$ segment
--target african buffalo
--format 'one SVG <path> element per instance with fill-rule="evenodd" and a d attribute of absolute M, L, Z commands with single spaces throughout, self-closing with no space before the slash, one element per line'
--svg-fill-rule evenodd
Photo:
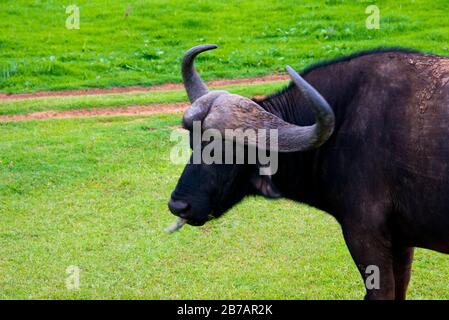
<path fill-rule="evenodd" d="M 366 299 L 405 299 L 415 247 L 429 248 L 443 253 L 449 253 L 449 58 L 402 49 L 386 49 L 363 52 L 314 65 L 303 71 L 302 77 L 288 67 L 292 83 L 282 91 L 260 99 L 249 99 L 222 91 L 209 91 L 195 69 L 193 62 L 197 53 L 216 48 L 216 45 L 203 45 L 191 48 L 185 55 L 182 66 L 184 84 L 192 105 L 184 114 L 183 126 L 190 131 L 194 120 L 202 121 L 202 129 L 215 128 L 221 131 L 227 128 L 279 129 L 279 146 L 278 170 L 271 177 L 258 174 L 257 164 L 187 164 L 172 195 L 168 205 L 171 212 L 192 225 L 202 225 L 211 217 L 218 217 L 246 196 L 257 194 L 270 198 L 280 196 L 311 205 L 332 215 L 340 223 L 347 246 L 364 280 L 371 274 L 366 270 L 374 266 L 380 271 L 379 287 L 366 287 Z"/>

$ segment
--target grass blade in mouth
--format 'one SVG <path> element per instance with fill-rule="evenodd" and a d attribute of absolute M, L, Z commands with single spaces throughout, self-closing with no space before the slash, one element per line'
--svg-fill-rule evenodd
<path fill-rule="evenodd" d="M 166 232 L 168 233 L 172 233 L 182 228 L 187 222 L 187 220 L 182 218 L 178 218 L 175 222 L 165 229 Z"/>

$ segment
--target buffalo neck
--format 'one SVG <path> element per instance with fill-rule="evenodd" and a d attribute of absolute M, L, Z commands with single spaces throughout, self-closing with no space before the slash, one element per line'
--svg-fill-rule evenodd
<path fill-rule="evenodd" d="M 326 148 L 326 143 L 318 149 L 304 152 L 283 153 L 279 154 L 279 163 L 278 170 L 273 176 L 273 181 L 284 197 L 307 204 L 329 212 L 333 210 L 328 200 L 330 195 L 326 194 L 326 186 L 321 178 L 321 160 Z M 347 110 L 346 106 L 350 104 L 356 93 L 358 87 L 355 83 L 360 75 L 354 68 L 344 68 L 345 63 L 338 63 L 315 68 L 302 75 L 327 101 L 334 111 L 336 120 L 334 134 L 336 133 L 344 118 L 344 114 Z M 256 100 L 265 110 L 274 114 L 290 123 L 303 126 L 311 125 L 315 122 L 313 114 L 307 103 L 295 85 L 290 85 L 284 90 L 260 100 Z"/>

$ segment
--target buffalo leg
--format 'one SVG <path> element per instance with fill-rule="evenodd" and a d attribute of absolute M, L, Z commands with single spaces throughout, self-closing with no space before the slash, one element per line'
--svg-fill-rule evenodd
<path fill-rule="evenodd" d="M 363 279 L 366 291 L 365 299 L 370 300 L 374 300 L 395 299 L 395 283 L 393 263 L 393 254 L 391 241 L 380 232 L 373 231 L 373 229 L 369 229 L 365 230 L 358 225 L 357 228 L 343 227 L 343 231 L 346 243 L 353 259 L 356 264 Z"/>
<path fill-rule="evenodd" d="M 395 283 L 395 300 L 405 300 L 406 296 L 406 293 L 411 274 L 411 268 L 413 260 L 414 247 L 400 247 L 393 250 L 393 263 Z"/>

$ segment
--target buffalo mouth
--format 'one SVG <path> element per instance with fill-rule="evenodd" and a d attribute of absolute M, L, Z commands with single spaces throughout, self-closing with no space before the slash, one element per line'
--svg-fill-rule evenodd
<path fill-rule="evenodd" d="M 211 214 L 207 214 L 209 215 L 205 218 L 199 219 L 193 218 L 189 218 L 185 219 L 188 221 L 186 223 L 192 226 L 202 226 L 207 222 L 214 219 L 215 217 Z"/>
<path fill-rule="evenodd" d="M 195 226 L 203 226 L 208 220 L 209 222 L 209 219 L 195 220 L 189 220 L 188 218 L 187 223 L 188 225 Z"/>
<path fill-rule="evenodd" d="M 172 233 L 175 232 L 179 230 L 186 224 L 197 227 L 202 226 L 207 222 L 213 219 L 213 215 L 208 215 L 208 217 L 204 219 L 197 219 L 178 217 L 178 219 L 164 230 L 168 233 Z"/>

